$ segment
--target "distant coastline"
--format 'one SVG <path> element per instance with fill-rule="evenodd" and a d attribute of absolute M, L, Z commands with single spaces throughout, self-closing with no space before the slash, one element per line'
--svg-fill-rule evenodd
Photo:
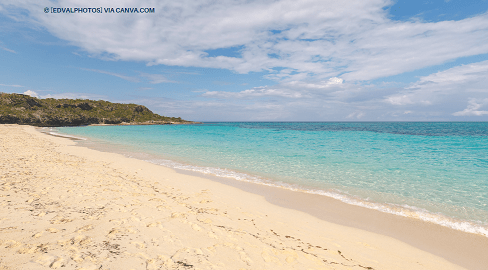
<path fill-rule="evenodd" d="M 87 99 L 57 99 L 51 98 L 41 99 L 21 94 L 16 94 L 0 93 L 0 124 L 18 124 L 49 127 L 70 126 L 101 125 L 156 125 L 179 124 L 195 124 L 195 122 L 184 120 L 179 117 L 168 117 L 159 115 L 154 113 L 146 107 L 141 105 L 116 103 L 100 100 L 96 101 Z"/>

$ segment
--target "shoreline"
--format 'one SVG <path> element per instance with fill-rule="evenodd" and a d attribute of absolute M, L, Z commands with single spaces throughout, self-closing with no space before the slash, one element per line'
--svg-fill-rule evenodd
<path fill-rule="evenodd" d="M 330 269 L 363 268 L 376 269 L 463 269 L 445 259 L 393 238 L 378 227 L 379 233 L 370 228 L 357 229 L 343 221 L 333 213 L 327 213 L 323 208 L 311 209 L 309 204 L 315 205 L 325 197 L 284 193 L 270 187 L 256 187 L 244 182 L 223 183 L 209 177 L 196 176 L 139 160 L 125 157 L 119 154 L 102 152 L 78 146 L 72 140 L 46 135 L 30 127 L 4 125 L 0 129 L 5 152 L 2 156 L 7 175 L 2 175 L 2 197 L 10 197 L 3 204 L 2 216 L 8 217 L 0 220 L 1 237 L 0 245 L 7 250 L 1 258 L 0 264 L 13 269 L 39 269 L 40 264 L 48 269 L 65 266 L 69 269 L 96 267 L 127 267 L 134 262 L 141 263 L 139 269 L 155 269 L 194 265 L 202 269 Z M 365 225 L 371 213 L 364 208 L 354 213 L 351 205 L 344 206 L 338 200 L 328 199 L 329 209 L 342 213 L 349 211 L 350 217 L 362 213 L 362 217 L 356 216 L 352 220 L 367 226 L 379 226 L 375 223 Z M 486 258 L 460 252 L 457 264 L 469 269 L 484 269 Z M 125 250 L 114 255 L 106 252 L 108 242 L 115 243 Z M 440 236 L 456 240 L 449 232 L 441 231 Z M 485 242 L 478 246 L 476 238 L 471 244 L 483 251 Z M 414 230 L 430 233 L 429 228 L 414 227 Z M 46 253 L 37 252 L 38 247 L 46 244 Z M 87 248 L 91 248 L 95 254 L 91 257 L 86 254 Z M 304 211 L 304 206 L 324 216 Z M 68 210 L 82 208 L 87 210 L 75 212 Z M 128 234 L 133 238 L 132 242 L 125 238 Z M 448 245 L 459 246 L 455 240 Z M 155 245 L 164 239 L 164 245 Z M 463 240 L 468 233 L 462 233 Z"/>
<path fill-rule="evenodd" d="M 222 177 L 211 176 L 201 173 L 182 170 L 175 170 L 179 173 L 203 177 L 255 194 L 261 195 L 269 202 L 275 205 L 307 213 L 322 220 L 336 224 L 351 227 L 394 238 L 412 246 L 441 257 L 458 265 L 471 269 L 488 269 L 488 257 L 485 256 L 488 249 L 488 238 L 482 235 L 461 231 L 426 221 L 397 215 L 346 203 L 334 198 L 317 194 L 313 194 L 276 187 L 257 184 L 249 182 L 244 182 Z"/>
<path fill-rule="evenodd" d="M 335 198 L 346 203 L 397 215 L 419 219 L 469 233 L 479 234 L 488 237 L 488 212 L 481 198 L 486 195 L 482 170 L 483 164 L 469 163 L 462 167 L 445 166 L 440 163 L 431 163 L 424 159 L 416 165 L 417 160 L 422 160 L 422 155 L 409 160 L 409 165 L 404 168 L 396 161 L 401 159 L 403 154 L 392 154 L 393 162 L 366 162 L 356 170 L 347 160 L 330 164 L 321 161 L 321 156 L 314 160 L 307 158 L 296 158 L 298 170 L 287 170 L 294 165 L 287 160 L 280 163 L 289 165 L 270 166 L 275 160 L 273 156 L 258 159 L 254 162 L 249 154 L 241 156 L 237 164 L 232 158 L 221 159 L 217 145 L 210 146 L 210 152 L 195 145 L 200 154 L 193 156 L 191 146 L 183 144 L 184 152 L 177 152 L 175 145 L 168 145 L 167 150 L 151 150 L 152 146 L 138 140 L 137 131 L 139 127 L 128 129 L 132 138 L 121 135 L 120 139 L 111 140 L 119 131 L 110 131 L 118 129 L 92 127 L 80 130 L 74 129 L 60 129 L 61 133 L 85 135 L 89 137 L 91 132 L 110 132 L 104 136 L 106 141 L 93 138 L 94 145 L 90 144 L 89 140 L 80 144 L 96 150 L 113 152 L 140 159 L 170 168 L 201 172 L 205 174 L 234 178 L 240 181 L 246 181 Z M 157 137 L 151 131 L 160 129 L 165 132 L 166 128 L 140 128 L 148 131 L 148 136 L 153 137 L 155 147 L 163 147 L 164 143 L 157 143 Z M 168 130 L 190 130 L 198 132 L 198 127 L 169 127 Z M 367 145 L 352 147 L 363 153 L 370 152 Z M 198 142 L 198 137 L 182 133 L 184 139 Z M 226 155 L 240 155 L 236 148 L 231 147 Z M 373 137 L 388 136 L 390 132 L 383 133 L 373 131 Z M 177 131 L 174 138 L 170 131 L 169 136 L 173 142 L 178 142 Z M 381 155 L 385 156 L 402 151 L 390 151 Z M 257 154 L 260 150 L 249 147 L 252 153 Z M 330 160 L 342 157 L 332 153 Z M 214 152 L 212 158 L 204 155 Z M 480 188 L 473 189 L 478 183 Z M 261 166 L 253 168 L 259 162 Z M 411 153 L 407 157 L 416 156 Z M 388 177 L 392 177 L 391 185 Z M 351 179 L 359 179 L 356 183 Z M 330 151 L 326 147 L 323 151 Z M 307 174 L 311 177 L 302 177 Z M 124 142 L 128 137 L 130 141 Z M 211 138 L 209 142 L 216 141 Z M 273 152 L 272 148 L 267 150 Z M 269 128 L 273 126 L 263 126 Z M 304 170 L 299 168 L 309 168 Z M 474 168 L 472 172 L 469 168 Z"/>
<path fill-rule="evenodd" d="M 310 193 L 298 190 L 293 190 L 278 186 L 273 186 L 247 181 L 243 181 L 227 177 L 216 176 L 200 172 L 173 168 L 177 173 L 204 178 L 237 188 L 241 190 L 262 196 L 269 202 L 278 206 L 300 211 L 314 216 L 320 219 L 337 224 L 373 232 L 394 238 L 420 249 L 444 258 L 458 265 L 474 269 L 482 269 L 481 266 L 488 265 L 488 260 L 485 256 L 484 250 L 488 250 L 488 237 L 483 235 L 459 230 L 431 222 L 416 218 L 407 217 L 345 202 L 329 196 Z M 114 153 L 104 145 L 94 143 L 92 148 L 88 146 L 81 146 L 100 151 Z M 151 162 L 158 166 L 169 167 Z M 144 159 L 138 159 L 146 162 L 150 162 Z"/>

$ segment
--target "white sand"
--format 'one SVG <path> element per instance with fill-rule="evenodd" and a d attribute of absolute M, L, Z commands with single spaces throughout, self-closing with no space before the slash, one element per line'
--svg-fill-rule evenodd
<path fill-rule="evenodd" d="M 327 222 L 302 212 L 273 205 L 260 196 L 204 178 L 180 174 L 171 169 L 110 153 L 104 153 L 77 146 L 70 140 L 41 134 L 32 127 L 0 124 L 0 269 L 222 269 L 464 269 L 441 258 L 389 237 Z"/>

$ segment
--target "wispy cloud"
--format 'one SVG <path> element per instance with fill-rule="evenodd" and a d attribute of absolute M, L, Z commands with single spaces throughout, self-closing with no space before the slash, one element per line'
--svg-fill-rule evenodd
<path fill-rule="evenodd" d="M 213 81 L 212 83 L 215 85 L 224 86 L 228 85 L 232 85 L 233 84 L 232 82 L 220 81 Z"/>
<path fill-rule="evenodd" d="M 205 97 L 222 98 L 244 99 L 266 97 L 299 98 L 309 98 L 315 95 L 320 95 L 325 91 L 329 92 L 340 89 L 338 87 L 343 84 L 343 80 L 336 77 L 333 77 L 326 81 L 314 82 L 291 81 L 273 86 L 262 86 L 238 92 L 226 91 L 207 91 L 201 95 Z"/>
<path fill-rule="evenodd" d="M 131 82 L 138 82 L 140 81 L 139 78 L 130 76 L 123 75 L 118 73 L 109 72 L 107 71 L 94 69 L 80 68 L 82 70 L 95 72 L 103 74 L 105 74 L 117 77 Z"/>
<path fill-rule="evenodd" d="M 18 53 L 15 51 L 2 46 L 0 46 L 0 49 L 2 49 L 9 52 L 14 53 Z"/>
<path fill-rule="evenodd" d="M 0 84 L 0 86 L 15 87 L 23 87 L 25 86 L 19 85 L 14 85 Z"/>
<path fill-rule="evenodd" d="M 177 81 L 173 81 L 166 78 L 167 77 L 161 74 L 150 74 L 141 72 L 140 75 L 140 76 L 145 78 L 150 81 L 148 82 L 152 84 L 167 83 L 174 83 Z"/>
<path fill-rule="evenodd" d="M 303 96 L 302 92 L 286 89 L 272 88 L 265 86 L 261 87 L 257 87 L 250 89 L 238 92 L 213 91 L 206 91 L 202 96 L 207 97 L 219 98 L 238 99 L 244 99 L 264 97 L 270 96 L 290 98 L 299 98 Z"/>
<path fill-rule="evenodd" d="M 488 96 L 488 65 L 488 61 L 458 66 L 426 76 L 420 78 L 417 82 L 413 83 L 397 93 L 386 97 L 384 101 L 393 105 L 403 106 L 406 105 L 445 105 L 457 101 L 462 102 L 466 102 L 468 98 L 482 98 Z M 465 103 L 461 103 L 456 106 L 464 106 Z M 446 109 L 452 109 L 447 106 Z"/>
<path fill-rule="evenodd" d="M 142 91 L 154 89 L 150 87 L 141 87 L 136 90 Z"/>

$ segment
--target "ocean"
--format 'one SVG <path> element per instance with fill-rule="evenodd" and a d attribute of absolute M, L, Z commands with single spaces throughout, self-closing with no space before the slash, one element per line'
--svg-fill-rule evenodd
<path fill-rule="evenodd" d="M 188 125 L 136 126 L 95 126 L 54 128 L 51 132 L 85 138 L 78 143 L 85 146 L 104 145 L 112 151 L 168 167 L 199 172 L 224 177 L 332 197 L 344 202 L 393 214 L 420 219 L 459 230 L 488 236 L 488 122 L 342 122 L 224 122 Z"/>

